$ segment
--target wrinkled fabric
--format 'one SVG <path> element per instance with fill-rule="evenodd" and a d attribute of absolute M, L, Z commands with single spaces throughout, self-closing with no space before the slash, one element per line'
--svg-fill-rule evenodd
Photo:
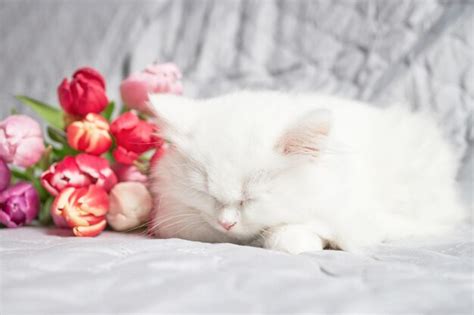
<path fill-rule="evenodd" d="M 451 140 L 463 162 L 459 177 L 463 183 L 464 197 L 473 204 L 474 83 L 474 5 L 472 1 L 418 0 L 391 1 L 379 0 L 328 0 L 262 1 L 255 0 L 219 1 L 208 0 L 108 1 L 79 0 L 69 3 L 59 0 L 51 0 L 34 3 L 28 0 L 0 0 L 0 51 L 2 71 L 8 75 L 0 78 L 0 117 L 5 117 L 16 103 L 12 95 L 25 94 L 57 106 L 56 86 L 77 69 L 87 65 L 95 68 L 106 78 L 108 98 L 120 103 L 120 82 L 129 75 L 140 71 L 153 62 L 175 62 L 182 71 L 185 96 L 205 97 L 245 88 L 262 88 L 298 91 L 319 91 L 372 102 L 376 106 L 385 107 L 392 103 L 432 112 L 447 137 Z M 33 114 L 27 107 L 17 106 L 18 111 Z"/>
<path fill-rule="evenodd" d="M 167 240 L 149 239 L 142 235 L 106 232 L 95 238 L 71 238 L 67 231 L 36 228 L 22 228 L 13 230 L 0 230 L 0 313 L 66 314 L 81 313 L 107 314 L 130 313 L 138 314 L 201 313 L 276 313 L 295 314 L 299 313 L 456 314 L 471 314 L 473 309 L 472 291 L 473 259 L 473 242 L 470 229 L 464 229 L 443 238 L 402 242 L 377 246 L 363 255 L 337 251 L 323 251 L 296 256 L 263 249 L 226 244 L 210 244 L 173 239 Z"/>

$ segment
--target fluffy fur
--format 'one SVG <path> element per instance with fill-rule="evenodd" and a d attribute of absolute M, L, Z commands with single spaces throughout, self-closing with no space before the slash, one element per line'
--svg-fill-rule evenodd
<path fill-rule="evenodd" d="M 206 242 L 231 242 L 241 244 L 255 244 L 268 248 L 297 253 L 322 249 L 329 246 L 347 250 L 355 250 L 384 241 L 442 232 L 463 218 L 463 211 L 456 194 L 455 177 L 458 163 L 450 148 L 431 119 L 421 114 L 413 114 L 398 108 L 378 109 L 363 103 L 318 94 L 295 95 L 272 92 L 240 92 L 206 100 L 195 100 L 175 96 L 151 95 L 150 101 L 163 137 L 169 142 L 168 151 L 152 171 L 152 189 L 155 196 L 155 203 L 150 230 L 156 237 L 169 238 L 173 237 Z"/>

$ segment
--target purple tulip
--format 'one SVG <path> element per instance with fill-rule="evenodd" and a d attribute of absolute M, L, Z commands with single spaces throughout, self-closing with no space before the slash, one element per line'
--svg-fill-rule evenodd
<path fill-rule="evenodd" d="M 40 202 L 38 194 L 32 184 L 25 182 L 20 182 L 0 193 L 0 222 L 10 228 L 14 228 L 30 223 L 37 216 L 40 206 Z"/>
<path fill-rule="evenodd" d="M 11 178 L 11 174 L 9 169 L 6 163 L 0 158 L 0 192 L 4 190 L 9 186 Z"/>

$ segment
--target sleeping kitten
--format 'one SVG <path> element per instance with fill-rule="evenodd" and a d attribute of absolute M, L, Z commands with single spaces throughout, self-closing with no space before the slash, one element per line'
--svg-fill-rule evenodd
<path fill-rule="evenodd" d="M 422 114 L 413 114 L 398 108 L 378 109 L 363 103 L 316 94 L 308 95 L 293 95 L 274 92 L 241 92 L 206 100 L 196 100 L 170 95 L 150 95 L 150 102 L 163 137 L 170 143 L 167 153 L 152 170 L 152 189 L 155 196 L 155 204 L 150 231 L 160 238 L 178 238 L 208 242 L 230 242 L 240 244 L 257 244 L 264 247 L 294 253 L 319 250 L 329 246 L 351 251 L 384 241 L 442 232 L 461 220 L 464 215 L 455 190 L 455 176 L 458 162 L 433 122 Z"/>

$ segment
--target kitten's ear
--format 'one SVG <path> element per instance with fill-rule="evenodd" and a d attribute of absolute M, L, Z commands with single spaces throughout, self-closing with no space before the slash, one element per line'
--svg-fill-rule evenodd
<path fill-rule="evenodd" d="M 277 143 L 276 147 L 279 152 L 285 155 L 307 155 L 313 157 L 318 157 L 321 151 L 325 141 L 330 131 L 332 120 L 332 113 L 326 109 L 317 109 L 306 114 L 287 129 Z"/>
<path fill-rule="evenodd" d="M 194 107 L 191 100 L 185 97 L 169 94 L 149 94 L 148 110 L 153 116 L 160 130 L 160 135 L 166 139 L 172 141 L 172 138 L 186 136 L 188 135 L 191 125 L 194 120 Z"/>

